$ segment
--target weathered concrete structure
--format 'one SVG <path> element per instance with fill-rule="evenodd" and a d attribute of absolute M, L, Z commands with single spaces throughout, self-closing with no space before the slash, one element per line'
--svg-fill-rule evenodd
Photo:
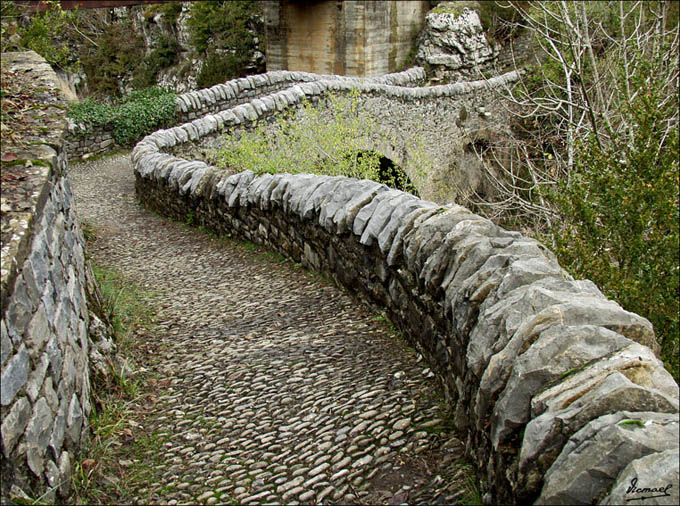
<path fill-rule="evenodd" d="M 339 1 L 304 1 L 283 0 L 276 2 L 267 2 L 263 4 L 265 22 L 267 70 L 296 70 L 352 76 L 375 76 L 395 71 L 404 65 L 429 9 L 429 2 L 425 0 L 345 2 Z"/>

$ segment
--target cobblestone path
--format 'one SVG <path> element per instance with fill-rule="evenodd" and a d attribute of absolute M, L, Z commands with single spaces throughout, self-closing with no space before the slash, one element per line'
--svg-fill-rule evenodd
<path fill-rule="evenodd" d="M 273 260 L 237 243 L 218 239 L 144 210 L 136 201 L 129 153 L 98 161 L 71 165 L 70 174 L 80 219 L 93 225 L 98 236 L 89 249 L 95 263 L 125 272 L 134 283 L 158 294 L 151 300 L 159 315 L 154 335 L 140 337 L 140 346 L 151 343 L 156 350 L 143 366 L 155 373 L 155 380 L 143 387 L 128 437 L 116 451 L 131 458 L 120 460 L 116 480 L 130 502 L 174 504 L 339 503 L 345 504 L 454 503 L 465 500 L 466 474 L 460 442 L 448 432 L 434 379 L 424 363 L 372 311 L 329 282 L 290 263 Z"/>

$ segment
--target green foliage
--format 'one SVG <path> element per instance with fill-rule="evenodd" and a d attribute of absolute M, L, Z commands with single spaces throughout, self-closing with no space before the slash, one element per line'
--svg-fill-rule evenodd
<path fill-rule="evenodd" d="M 679 267 L 679 233 L 678 188 L 680 155 L 677 127 L 668 129 L 668 120 L 678 108 L 678 99 L 666 100 L 664 92 L 663 62 L 646 59 L 640 63 L 640 71 L 632 77 L 632 82 L 639 91 L 629 103 L 622 102 L 622 112 L 630 123 L 635 125 L 635 134 L 631 140 L 626 139 L 604 148 L 592 137 L 578 144 L 575 172 L 548 196 L 558 209 L 564 220 L 552 228 L 548 237 L 560 261 L 574 276 L 590 278 L 609 296 L 615 299 L 625 308 L 648 318 L 654 325 L 666 366 L 677 380 L 679 375 L 678 361 Z"/>
<path fill-rule="evenodd" d="M 257 47 L 253 31 L 249 29 L 252 24 L 258 8 L 257 3 L 250 0 L 226 1 L 221 0 L 212 2 L 195 2 L 191 4 L 187 23 L 190 33 L 190 41 L 196 51 L 206 56 L 205 62 L 197 78 L 198 87 L 208 87 L 245 74 L 245 68 L 253 51 Z"/>
<path fill-rule="evenodd" d="M 247 24 L 257 12 L 257 4 L 251 0 L 244 0 L 232 1 L 219 0 L 210 2 L 194 2 L 191 6 L 187 23 L 190 31 L 190 41 L 197 51 L 205 53 L 209 47 L 223 48 L 246 49 L 252 44 L 253 35 L 248 32 Z"/>
<path fill-rule="evenodd" d="M 158 14 L 163 14 L 163 22 L 171 26 L 176 23 L 182 11 L 182 4 L 179 2 L 169 2 L 165 3 L 148 5 L 143 8 L 143 16 L 147 19 L 151 19 Z"/>
<path fill-rule="evenodd" d="M 291 111 L 278 117 L 276 123 L 260 125 L 250 132 L 244 132 L 240 136 L 232 135 L 225 136 L 226 145 L 215 154 L 217 165 L 235 171 L 252 170 L 257 174 L 286 172 L 291 173 L 308 173 L 345 176 L 384 182 L 394 187 L 403 188 L 407 186 L 406 177 L 402 170 L 391 173 L 381 169 L 381 157 L 379 153 L 366 150 L 366 142 L 384 136 L 377 128 L 377 122 L 361 113 L 358 94 L 354 93 L 347 97 L 329 96 L 327 108 L 314 106 L 308 102 L 304 103 L 299 111 Z M 410 185 L 409 190 L 415 192 L 415 188 Z"/>
<path fill-rule="evenodd" d="M 72 69 L 77 65 L 77 61 L 72 52 L 70 45 L 73 41 L 71 39 L 72 26 L 78 23 L 79 14 L 77 10 L 64 11 L 58 2 L 50 1 L 46 10 L 26 16 L 17 27 L 17 33 L 20 38 L 19 49 L 28 49 L 33 50 L 45 58 L 49 64 L 61 69 Z M 15 6 L 14 12 L 21 12 Z"/>
<path fill-rule="evenodd" d="M 174 38 L 163 34 L 159 39 L 156 46 L 144 59 L 141 64 L 137 69 L 135 77 L 132 82 L 134 88 L 141 89 L 153 86 L 156 82 L 156 78 L 159 72 L 178 63 L 181 47 L 178 41 Z"/>
<path fill-rule="evenodd" d="M 74 104 L 69 107 L 68 116 L 78 123 L 82 123 L 86 126 L 105 126 L 111 129 L 116 140 L 121 145 L 130 146 L 143 137 L 156 130 L 170 125 L 175 119 L 176 109 L 174 92 L 155 87 L 136 91 L 122 98 L 114 105 L 99 103 L 89 99 L 79 104 Z"/>
<path fill-rule="evenodd" d="M 503 1 L 479 0 L 477 8 L 483 28 L 492 39 L 502 43 L 518 35 L 522 31 L 521 20 L 522 22 L 521 9 L 527 7 L 530 2 L 524 1 Z M 513 5 L 520 8 L 514 8 Z"/>
<path fill-rule="evenodd" d="M 143 52 L 144 46 L 142 38 L 135 33 L 130 23 L 116 23 L 109 26 L 96 40 L 97 47 L 81 57 L 83 68 L 87 76 L 88 86 L 91 92 L 100 96 L 119 97 L 121 93 L 120 80 L 129 72 L 134 72 L 140 64 L 140 56 Z"/>
<path fill-rule="evenodd" d="M 239 55 L 230 52 L 224 53 L 218 53 L 213 50 L 209 51 L 197 76 L 197 88 L 206 88 L 218 84 L 223 83 L 229 80 L 246 75 L 244 66 L 248 59 L 243 59 L 243 54 Z"/>
<path fill-rule="evenodd" d="M 153 312 L 145 301 L 151 294 L 142 291 L 136 287 L 132 287 L 124 275 L 115 270 L 97 266 L 93 270 L 96 278 L 108 307 L 116 336 L 116 342 L 124 347 L 134 344 L 130 341 L 135 330 L 140 327 L 148 327 L 153 322 L 154 316 Z"/>

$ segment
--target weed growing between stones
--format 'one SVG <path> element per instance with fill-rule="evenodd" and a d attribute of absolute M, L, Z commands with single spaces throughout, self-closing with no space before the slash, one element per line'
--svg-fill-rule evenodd
<path fill-rule="evenodd" d="M 133 420 L 142 400 L 145 384 L 158 382 L 148 370 L 135 365 L 150 355 L 149 350 L 139 339 L 153 330 L 155 318 L 155 311 L 149 302 L 156 294 L 141 289 L 119 272 L 103 266 L 94 266 L 93 270 L 101 289 L 104 300 L 104 309 L 113 325 L 117 354 L 116 364 L 110 364 L 113 371 L 111 381 L 93 384 L 93 407 L 89 422 L 92 435 L 89 447 L 75 464 L 73 477 L 74 501 L 79 504 L 130 502 L 131 498 L 126 496 L 131 480 L 146 480 L 149 475 L 149 462 L 155 458 L 162 458 L 161 447 L 164 439 L 156 434 L 140 434 L 142 426 Z M 97 232 L 92 224 L 84 222 L 81 227 L 88 242 L 96 241 Z M 119 449 L 126 438 L 131 438 L 135 435 L 131 453 L 122 456 Z M 126 476 L 125 483 L 118 476 L 122 467 Z"/>
<path fill-rule="evenodd" d="M 646 425 L 641 420 L 633 419 L 625 419 L 618 422 L 617 425 L 622 426 L 640 427 L 644 427 Z"/>

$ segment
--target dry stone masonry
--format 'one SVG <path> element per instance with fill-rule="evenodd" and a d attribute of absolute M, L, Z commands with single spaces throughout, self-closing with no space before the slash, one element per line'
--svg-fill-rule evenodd
<path fill-rule="evenodd" d="M 249 171 L 230 176 L 201 161 L 183 159 L 166 153 L 174 147 L 214 134 L 225 126 L 248 124 L 327 90 L 345 90 L 347 83 L 339 79 L 302 84 L 152 135 L 140 142 L 132 152 L 138 198 L 148 207 L 183 221 L 190 214 L 195 222 L 220 233 L 235 234 L 271 248 L 308 267 L 327 273 L 348 289 L 387 309 L 393 320 L 428 361 L 456 412 L 455 423 L 467 441 L 467 453 L 477 462 L 487 503 L 585 504 L 621 502 L 635 477 L 639 487 L 667 487 L 670 504 L 678 501 L 678 386 L 653 353 L 657 346 L 651 323 L 608 300 L 591 281 L 574 281 L 541 243 L 505 230 L 455 204 L 439 205 L 367 180 L 300 174 L 256 175 Z M 486 81 L 416 89 L 361 82 L 357 88 L 364 94 L 375 93 L 424 100 L 490 86 Z"/>
<path fill-rule="evenodd" d="M 489 79 L 429 87 L 404 86 L 398 83 L 415 83 L 424 77 L 423 69 L 415 68 L 405 72 L 372 79 L 347 78 L 335 79 L 321 79 L 302 83 L 219 112 L 209 114 L 181 126 L 181 130 L 173 130 L 182 142 L 171 142 L 172 152 L 197 158 L 198 154 L 220 146 L 225 131 L 248 129 L 285 111 L 301 106 L 304 101 L 316 102 L 322 110 L 329 94 L 345 94 L 356 91 L 363 110 L 380 125 L 375 138 L 365 139 L 365 149 L 378 152 L 395 162 L 415 183 L 421 196 L 437 201 L 448 201 L 467 198 L 473 191 L 482 194 L 490 190 L 474 151 L 468 148 L 470 144 L 479 140 L 490 140 L 508 128 L 497 98 L 498 90 L 519 78 L 518 72 L 511 72 Z M 422 177 L 419 168 L 419 159 L 424 157 L 433 167 Z M 208 101 L 204 89 L 195 93 L 194 103 L 199 104 Z M 411 150 L 414 139 L 418 141 L 417 150 Z M 456 120 L 463 116 L 467 117 L 464 121 Z M 421 156 L 413 156 L 414 151 Z"/>
<path fill-rule="evenodd" d="M 185 93 L 177 96 L 175 101 L 178 114 L 178 124 L 249 102 L 259 96 L 266 95 L 279 90 L 289 88 L 295 84 L 318 81 L 335 80 L 347 82 L 355 86 L 364 81 L 401 86 L 414 86 L 424 83 L 425 75 L 423 68 L 414 68 L 408 70 L 373 78 L 357 78 L 329 75 L 321 75 L 304 72 L 274 71 L 263 74 L 254 75 L 233 80 L 212 87 Z M 73 158 L 88 158 L 93 155 L 109 152 L 118 146 L 112 132 L 113 125 L 88 125 L 76 123 L 69 119 L 66 141 L 69 154 Z"/>
<path fill-rule="evenodd" d="M 59 94 L 54 72 L 35 52 L 3 53 L 3 59 L 12 71 L 25 73 L 38 89 L 26 91 L 44 94 L 43 103 L 50 114 L 41 116 L 40 125 L 47 128 L 47 133 L 38 135 L 37 141 L 17 148 L 29 174 L 20 187 L 6 188 L 3 181 L 2 214 L 2 318 L 0 325 L 2 378 L 0 383 L 2 464 L 1 471 L 3 504 L 8 497 L 27 499 L 27 494 L 44 502 L 65 501 L 69 496 L 74 460 L 87 436 L 87 419 L 90 412 L 90 383 L 88 354 L 98 351 L 88 336 L 89 325 L 96 323 L 88 311 L 88 293 L 94 290 L 94 279 L 85 257 L 83 237 L 73 207 L 72 191 L 66 175 L 67 161 L 64 145 L 65 121 L 63 109 L 63 99 Z"/>

